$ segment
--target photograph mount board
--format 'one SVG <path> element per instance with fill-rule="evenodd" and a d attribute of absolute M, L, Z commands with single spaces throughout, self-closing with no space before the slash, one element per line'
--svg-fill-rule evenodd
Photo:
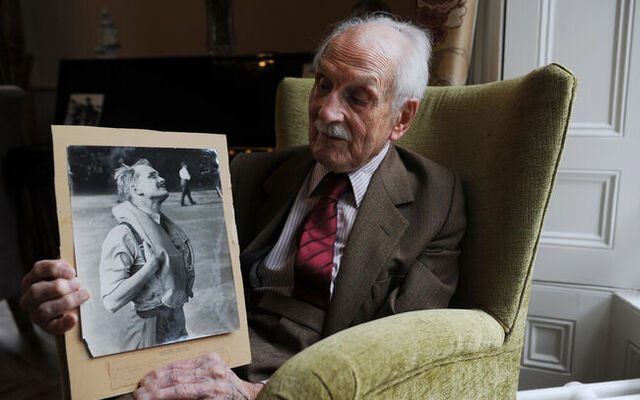
<path fill-rule="evenodd" d="M 80 311 L 81 323 L 65 334 L 65 346 L 68 369 L 68 388 L 72 398 L 101 398 L 133 391 L 141 377 L 152 370 L 177 360 L 194 357 L 213 351 L 218 352 L 231 367 L 248 364 L 250 360 L 247 325 L 239 262 L 239 252 L 233 212 L 225 135 L 183 133 L 75 126 L 53 126 L 56 195 L 61 244 L 61 257 L 72 264 L 84 286 L 89 286 L 93 306 Z M 126 299 L 107 304 L 106 298 L 119 287 L 119 279 L 101 271 L 105 248 L 110 248 L 103 237 L 110 230 L 129 232 L 120 225 L 117 210 L 124 207 L 116 197 L 116 183 L 111 179 L 117 167 L 132 164 L 138 158 L 151 158 L 151 166 L 143 170 L 167 177 L 156 179 L 158 191 L 165 185 L 169 196 L 162 202 L 162 213 L 168 221 L 159 232 L 178 244 L 177 238 L 188 238 L 188 251 L 173 248 L 154 236 L 153 223 L 137 225 L 133 229 L 145 237 L 140 251 L 132 249 L 131 242 L 124 245 L 142 261 L 125 263 L 137 266 L 131 275 L 141 272 L 147 256 L 144 249 L 158 255 L 156 276 L 179 276 L 169 280 L 169 289 L 155 290 L 162 295 L 161 308 L 144 297 L 153 290 L 130 300 Z M 137 317 L 149 326 L 150 316 L 160 321 L 166 310 L 185 310 L 182 325 L 171 316 L 167 341 L 154 341 L 155 335 L 138 351 L 128 343 L 114 347 L 110 340 L 95 342 L 96 355 L 91 353 L 83 337 L 91 330 L 90 326 L 103 324 L 98 331 L 119 332 L 108 327 L 114 324 L 108 311 L 111 307 L 116 310 L 115 315 L 127 306 L 129 315 L 123 319 L 138 327 Z M 184 200 L 184 179 L 178 176 L 179 162 L 183 160 L 191 172 L 193 204 L 180 205 L 180 200 Z M 209 175 L 212 167 L 200 165 L 211 157 L 214 152 L 219 173 L 217 186 Z M 206 223 L 214 218 L 224 222 L 217 232 Z M 93 232 L 93 238 L 82 241 L 83 235 L 73 231 L 75 227 L 86 233 Z M 208 311 L 200 306 L 212 302 L 218 305 Z M 227 291 L 206 291 L 217 285 Z M 173 253 L 162 251 L 165 247 L 174 249 Z M 155 331 L 162 335 L 159 321 Z M 100 285 L 100 278 L 112 284 Z M 134 214 L 143 215 L 133 206 Z M 182 333 L 171 336 L 171 330 Z M 188 276 L 196 277 L 189 284 Z M 166 279 L 156 283 L 159 288 Z M 87 321 L 92 321 L 90 325 L 81 325 Z M 84 254 L 91 254 L 84 261 Z"/>

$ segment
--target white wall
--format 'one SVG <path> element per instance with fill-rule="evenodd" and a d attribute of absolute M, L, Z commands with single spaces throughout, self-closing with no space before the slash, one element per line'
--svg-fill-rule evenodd
<path fill-rule="evenodd" d="M 640 377 L 638 342 L 639 311 L 625 298 L 640 290 L 640 246 L 640 160 L 640 47 L 640 12 L 637 0 L 504 0 L 503 50 L 501 60 L 493 61 L 502 66 L 502 77 L 506 79 L 524 74 L 537 67 L 552 62 L 562 63 L 576 75 L 579 83 L 566 145 L 548 212 L 535 268 L 526 339 L 523 353 L 520 389 L 561 385 L 572 380 L 587 382 Z"/>

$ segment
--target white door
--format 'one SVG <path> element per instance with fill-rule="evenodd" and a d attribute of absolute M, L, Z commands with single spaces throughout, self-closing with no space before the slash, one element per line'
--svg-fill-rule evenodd
<path fill-rule="evenodd" d="M 631 372 L 624 370 L 630 356 L 639 358 L 640 339 L 637 332 L 613 343 L 611 328 L 611 314 L 618 290 L 640 289 L 640 8 L 636 0 L 506 0 L 504 26 L 503 79 L 519 76 L 541 65 L 556 62 L 568 67 L 579 80 L 569 134 L 544 229 L 535 269 L 519 389 L 561 385 L 570 381 L 590 382 L 630 377 Z M 612 347 L 627 345 L 626 353 Z"/>

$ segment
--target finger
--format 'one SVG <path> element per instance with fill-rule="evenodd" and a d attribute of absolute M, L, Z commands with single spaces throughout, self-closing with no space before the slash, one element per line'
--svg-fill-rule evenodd
<path fill-rule="evenodd" d="M 190 359 L 180 360 L 157 369 L 151 372 L 142 378 L 140 382 L 140 386 L 151 385 L 158 385 L 154 383 L 154 381 L 166 382 L 174 371 L 196 370 L 205 366 L 210 363 L 217 363 L 223 360 L 215 353 L 210 353 L 199 357 Z M 165 383 L 161 383 L 163 388 Z"/>
<path fill-rule="evenodd" d="M 81 289 L 54 300 L 50 300 L 42 303 L 33 310 L 30 313 L 35 322 L 39 323 L 42 326 L 48 326 L 49 322 L 53 319 L 76 308 L 89 298 L 89 292 L 85 289 Z"/>
<path fill-rule="evenodd" d="M 187 371 L 191 370 L 195 371 L 200 366 L 196 364 L 198 359 L 194 359 L 190 360 L 180 361 L 186 364 L 177 365 L 177 363 L 173 363 L 163 367 L 161 367 L 147 374 L 140 380 L 139 385 L 143 387 L 155 388 L 168 386 L 172 379 L 172 377 L 176 372 L 174 371 Z M 186 363 L 194 365 L 190 369 Z"/>
<path fill-rule="evenodd" d="M 174 370 L 186 370 L 190 369 L 195 370 L 199 367 L 199 359 L 192 359 L 190 360 L 185 360 L 173 363 L 155 370 L 149 373 L 142 378 L 139 383 L 140 386 L 157 387 L 162 387 L 166 386 L 165 382 L 167 382 Z"/>
<path fill-rule="evenodd" d="M 166 374 L 164 374 L 160 377 L 151 381 L 147 381 L 145 385 L 140 387 L 144 387 L 148 390 L 152 390 L 170 387 L 182 384 L 189 384 L 202 383 L 213 378 L 207 377 L 207 370 L 204 368 L 198 368 L 189 370 L 181 369 L 175 369 Z"/>
<path fill-rule="evenodd" d="M 54 319 L 49 322 L 46 327 L 44 327 L 47 332 L 54 334 L 62 334 L 74 327 L 78 323 L 78 318 L 76 314 L 71 312 L 59 317 Z"/>
<path fill-rule="evenodd" d="M 52 280 L 60 278 L 67 279 L 71 279 L 75 276 L 75 272 L 69 264 L 63 260 L 42 260 L 35 263 L 30 272 L 23 278 L 22 285 L 22 291 L 23 293 L 36 282 L 47 280 Z"/>
<path fill-rule="evenodd" d="M 199 367 L 190 369 L 180 368 L 175 368 L 157 375 L 155 379 L 146 381 L 144 386 L 149 389 L 157 389 L 169 387 L 181 384 L 190 384 L 206 382 L 206 381 L 220 379 L 226 379 L 232 375 L 235 376 L 229 368 L 224 365 L 218 364 L 208 363 Z"/>
<path fill-rule="evenodd" d="M 33 284 L 23 295 L 20 301 L 21 307 L 25 310 L 29 311 L 35 308 L 43 302 L 59 298 L 67 294 L 74 292 L 80 288 L 80 282 L 78 278 L 68 279 L 59 278 L 53 281 L 41 281 Z"/>
<path fill-rule="evenodd" d="M 147 254 L 151 256 L 156 256 L 156 252 L 155 251 L 146 240 L 145 242 L 144 240 L 143 244 L 145 252 L 145 254 Z"/>
<path fill-rule="evenodd" d="M 139 388 L 134 392 L 134 397 L 139 400 L 147 400 L 151 399 L 162 400 L 186 400 L 208 398 L 218 398 L 215 396 L 226 395 L 239 394 L 239 391 L 226 381 L 209 381 L 201 383 L 185 384 L 180 384 L 170 387 L 157 389 Z"/>
<path fill-rule="evenodd" d="M 169 364 L 162 368 L 174 368 L 191 369 L 201 367 L 207 364 L 212 362 L 216 363 L 225 362 L 215 353 L 208 353 L 197 357 L 189 359 L 179 360 Z"/>
<path fill-rule="evenodd" d="M 233 372 L 228 368 L 226 364 L 215 363 L 211 363 L 203 367 L 204 371 L 199 372 L 199 374 L 203 374 L 208 377 L 216 379 L 227 379 Z"/>
<path fill-rule="evenodd" d="M 78 278 L 68 279 L 59 278 L 53 281 L 42 281 L 34 283 L 23 295 L 20 300 L 20 304 L 24 310 L 31 310 L 37 307 L 43 302 L 56 299 L 80 289 L 80 281 Z"/>

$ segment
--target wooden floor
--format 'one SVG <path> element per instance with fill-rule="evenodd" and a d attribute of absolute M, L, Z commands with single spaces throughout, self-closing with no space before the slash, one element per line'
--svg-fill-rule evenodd
<path fill-rule="evenodd" d="M 53 337 L 36 328 L 35 334 L 30 341 L 25 338 L 19 333 L 6 300 L 1 300 L 0 305 L 0 399 L 23 400 L 31 399 L 44 400 L 57 400 L 61 398 L 60 391 L 59 374 Z"/>

